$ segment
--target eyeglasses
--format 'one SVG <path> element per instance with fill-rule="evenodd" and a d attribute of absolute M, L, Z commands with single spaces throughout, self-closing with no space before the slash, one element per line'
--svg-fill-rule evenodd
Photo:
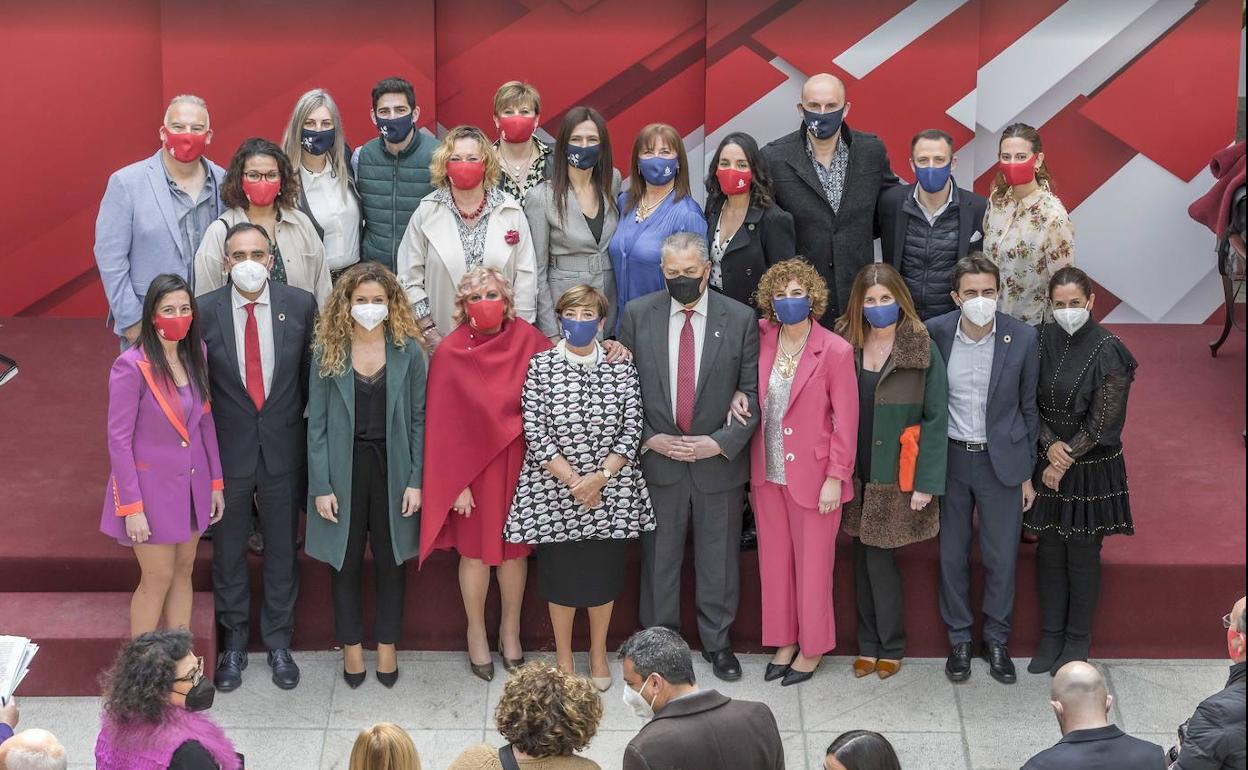
<path fill-rule="evenodd" d="M 196 656 L 196 666 L 186 676 L 175 678 L 173 682 L 187 682 L 192 684 L 196 684 L 203 679 L 204 673 L 204 658 L 201 656 Z"/>
<path fill-rule="evenodd" d="M 274 170 L 263 174 L 256 171 L 248 171 L 243 173 L 244 179 L 253 183 L 263 180 L 271 182 L 279 182 L 281 179 L 280 171 Z"/>
<path fill-rule="evenodd" d="M 1232 613 L 1228 613 L 1222 617 L 1222 622 L 1224 629 L 1230 629 L 1232 626 Z"/>

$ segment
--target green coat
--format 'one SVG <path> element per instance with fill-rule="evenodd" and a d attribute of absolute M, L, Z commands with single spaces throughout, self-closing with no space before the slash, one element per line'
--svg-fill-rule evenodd
<path fill-rule="evenodd" d="M 348 367 L 342 375 L 328 378 L 319 376 L 319 356 L 314 356 L 310 374 L 308 456 L 309 486 L 306 550 L 309 555 L 338 569 L 342 568 L 350 528 L 355 420 L 354 372 L 350 366 L 348 353 Z M 405 518 L 400 512 L 405 487 L 422 488 L 426 365 L 419 345 L 410 340 L 403 349 L 387 343 L 386 356 L 386 452 L 390 526 L 394 558 L 397 565 L 419 554 L 420 514 Z M 338 503 L 337 525 L 316 514 L 315 497 L 330 494 L 336 495 Z"/>
<path fill-rule="evenodd" d="M 895 548 L 935 537 L 939 529 L 939 502 L 935 497 L 945 492 L 947 457 L 948 406 L 947 380 L 943 359 L 925 329 L 917 331 L 902 323 L 898 328 L 892 353 L 882 370 L 875 394 L 872 430 L 871 477 L 862 490 L 855 475 L 855 498 L 844 507 L 842 526 L 847 533 L 874 547 Z M 911 494 L 899 491 L 898 480 L 901 434 L 908 426 L 920 425 L 919 451 L 915 471 L 914 489 L 935 496 L 922 512 L 910 509 Z M 856 370 L 861 371 L 863 351 L 855 349 Z"/>

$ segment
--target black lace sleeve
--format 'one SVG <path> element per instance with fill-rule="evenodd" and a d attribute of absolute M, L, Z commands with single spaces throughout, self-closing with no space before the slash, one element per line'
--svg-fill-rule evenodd
<path fill-rule="evenodd" d="M 1131 354 L 1119 340 L 1114 338 L 1107 341 L 1098 357 L 1098 383 L 1093 393 L 1089 409 L 1078 432 L 1069 443 L 1072 457 L 1081 457 L 1097 445 L 1108 446 L 1121 443 L 1121 435 L 1125 422 L 1129 392 L 1137 364 Z"/>

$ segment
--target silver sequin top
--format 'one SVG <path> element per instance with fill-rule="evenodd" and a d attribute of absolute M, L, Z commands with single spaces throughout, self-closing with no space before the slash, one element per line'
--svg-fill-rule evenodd
<path fill-rule="evenodd" d="M 783 418 L 789 403 L 792 380 L 781 377 L 777 366 L 773 366 L 770 374 L 767 395 L 765 399 L 763 418 L 763 425 L 766 453 L 766 481 L 782 485 L 786 484 L 785 469 L 785 456 L 783 426 Z"/>

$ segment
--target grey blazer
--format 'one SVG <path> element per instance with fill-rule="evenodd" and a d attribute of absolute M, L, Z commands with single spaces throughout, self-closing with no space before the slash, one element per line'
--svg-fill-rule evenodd
<path fill-rule="evenodd" d="M 559 335 L 559 325 L 554 312 L 554 307 L 562 293 L 578 284 L 590 285 L 604 293 L 610 302 L 605 329 L 615 329 L 616 299 L 613 269 L 607 249 L 618 224 L 619 216 L 615 203 L 621 184 L 620 172 L 614 169 L 604 208 L 602 238 L 595 241 L 576 197 L 571 189 L 566 193 L 565 221 L 560 221 L 550 180 L 544 181 L 528 192 L 523 203 L 524 212 L 528 220 L 535 250 L 537 293 L 536 325 L 548 338 Z"/>
<path fill-rule="evenodd" d="M 142 315 L 142 304 L 149 285 L 156 276 L 167 273 L 179 275 L 193 284 L 192 265 L 194 254 L 182 254 L 182 238 L 162 162 L 163 148 L 150 157 L 119 169 L 110 176 L 97 216 L 94 253 L 110 310 L 109 318 L 117 334 L 138 322 Z M 216 180 L 216 190 L 220 190 L 225 173 L 223 168 L 205 159 L 208 168 Z M 218 196 L 214 216 L 220 216 L 226 211 Z"/>
<path fill-rule="evenodd" d="M 1031 478 L 1035 467 L 1039 430 L 1038 404 L 1036 395 L 1039 373 L 1038 335 L 1036 328 L 998 311 L 986 413 L 988 453 L 995 475 L 1003 485 L 1016 486 Z M 929 319 L 926 323 L 930 335 L 947 365 L 961 313 L 959 309 Z"/>
<path fill-rule="evenodd" d="M 697 386 L 691 435 L 706 435 L 716 440 L 723 454 L 688 464 L 643 449 L 642 468 L 648 484 L 665 485 L 675 484 L 689 468 L 695 485 L 704 494 L 726 491 L 749 482 L 749 441 L 761 418 L 758 402 L 758 324 L 753 309 L 718 293 L 708 293 L 707 323 Z M 640 376 L 644 414 L 642 444 L 657 434 L 680 435 L 671 401 L 668 339 L 671 296 L 664 290 L 632 300 L 625 309 L 619 341 L 631 350 Z M 746 425 L 727 420 L 731 400 L 738 389 L 747 396 L 751 416 Z"/>

